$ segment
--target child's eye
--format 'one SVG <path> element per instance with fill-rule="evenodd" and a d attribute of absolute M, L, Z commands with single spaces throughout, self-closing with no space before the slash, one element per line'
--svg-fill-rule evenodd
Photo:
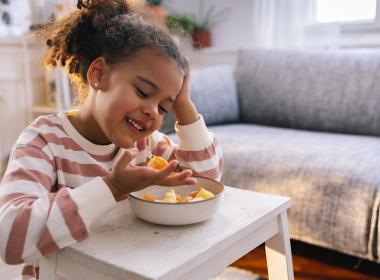
<path fill-rule="evenodd" d="M 161 106 L 158 107 L 160 111 L 166 114 L 167 112 L 168 114 L 168 110 L 164 108 Z"/>
<path fill-rule="evenodd" d="M 146 98 L 150 96 L 143 91 L 137 87 L 135 87 L 137 95 L 143 98 Z"/>

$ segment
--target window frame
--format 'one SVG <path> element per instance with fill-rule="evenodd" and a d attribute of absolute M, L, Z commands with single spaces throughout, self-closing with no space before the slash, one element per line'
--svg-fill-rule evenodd
<path fill-rule="evenodd" d="M 376 9 L 375 16 L 374 20 L 358 20 L 335 22 L 336 23 L 342 26 L 342 27 L 350 29 L 350 28 L 355 27 L 354 29 L 358 28 L 360 29 L 364 28 L 365 29 L 370 29 L 374 27 L 375 26 L 380 26 L 379 22 L 380 16 L 379 10 L 380 0 L 376 0 Z M 312 22 L 315 24 L 322 24 L 320 25 L 326 24 L 330 24 L 333 22 L 318 22 L 316 18 L 316 2 L 319 0 L 315 0 L 313 1 L 312 2 L 312 16 L 313 14 Z"/>
<path fill-rule="evenodd" d="M 318 35 L 313 35 L 313 30 L 327 28 L 330 26 L 334 26 L 339 28 L 340 32 L 339 37 L 339 43 L 335 47 L 380 47 L 380 0 L 376 0 L 376 11 L 374 20 L 359 20 L 353 21 L 331 22 L 318 22 L 316 15 L 316 0 L 311 0 L 311 12 L 310 17 L 306 26 L 306 32 L 310 38 L 318 40 Z M 322 44 L 321 47 L 327 47 Z"/>

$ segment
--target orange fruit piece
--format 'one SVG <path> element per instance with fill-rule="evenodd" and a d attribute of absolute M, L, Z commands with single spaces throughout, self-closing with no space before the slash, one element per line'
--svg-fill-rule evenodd
<path fill-rule="evenodd" d="M 200 190 L 196 191 L 193 191 L 188 193 L 187 195 L 193 198 L 195 198 L 199 191 Z"/>
<path fill-rule="evenodd" d="M 187 197 L 180 195 L 182 194 L 176 193 L 177 202 L 182 203 L 184 203 L 188 202 L 188 201 Z"/>
<path fill-rule="evenodd" d="M 186 197 L 184 197 L 180 196 L 182 197 L 177 197 L 177 202 L 182 203 L 187 203 L 188 201 Z"/>
<path fill-rule="evenodd" d="M 159 156 L 152 156 L 149 161 L 147 165 L 152 168 L 160 170 L 167 166 L 168 164 L 167 160 Z"/>
<path fill-rule="evenodd" d="M 153 201 L 154 202 L 156 200 L 154 196 L 149 194 L 143 194 L 142 199 L 148 201 Z"/>

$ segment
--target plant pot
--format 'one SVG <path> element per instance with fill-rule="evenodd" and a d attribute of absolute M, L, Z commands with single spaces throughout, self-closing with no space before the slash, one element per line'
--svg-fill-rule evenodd
<path fill-rule="evenodd" d="M 150 7 L 156 19 L 157 23 L 161 25 L 161 26 L 165 26 L 166 22 L 165 24 L 166 14 L 166 10 L 164 6 L 160 5 L 153 5 Z"/>
<path fill-rule="evenodd" d="M 208 30 L 201 30 L 197 31 L 194 31 L 192 35 L 193 47 L 197 48 L 201 48 L 210 47 L 211 45 L 211 32 Z"/>

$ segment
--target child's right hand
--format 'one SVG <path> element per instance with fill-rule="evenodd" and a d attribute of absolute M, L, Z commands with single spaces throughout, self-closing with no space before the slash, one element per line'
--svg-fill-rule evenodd
<path fill-rule="evenodd" d="M 189 177 L 192 175 L 192 171 L 188 169 L 180 172 L 172 173 L 178 166 L 178 160 L 173 160 L 164 168 L 160 170 L 145 166 L 138 166 L 131 164 L 131 162 L 135 156 L 132 151 L 125 150 L 122 155 L 114 164 L 111 171 L 107 176 L 103 177 L 104 180 L 112 192 L 116 200 L 119 200 L 126 196 L 128 193 L 140 190 L 152 185 L 174 186 L 188 184 L 196 184 L 196 180 Z"/>

